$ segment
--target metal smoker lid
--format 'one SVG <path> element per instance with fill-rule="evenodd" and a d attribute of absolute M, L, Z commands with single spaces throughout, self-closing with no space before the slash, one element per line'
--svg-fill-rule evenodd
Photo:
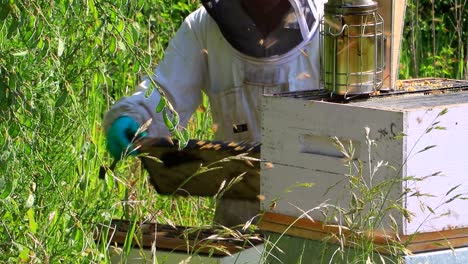
<path fill-rule="evenodd" d="M 378 3 L 374 1 L 370 0 L 329 0 L 324 6 L 325 13 L 328 14 L 351 15 L 355 15 L 372 13 L 376 11 L 378 7 Z"/>

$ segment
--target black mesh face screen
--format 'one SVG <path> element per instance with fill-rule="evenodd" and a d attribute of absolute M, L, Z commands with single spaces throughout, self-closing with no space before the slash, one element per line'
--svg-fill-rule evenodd
<path fill-rule="evenodd" d="M 263 36 L 253 21 L 246 12 L 242 6 L 241 0 L 203 0 L 202 3 L 209 14 L 216 22 L 225 39 L 237 50 L 246 55 L 258 58 L 264 58 L 284 54 L 291 50 L 303 41 L 303 36 L 300 29 L 298 16 L 292 6 L 284 16 L 279 26 L 266 36 Z M 301 8 L 300 12 L 307 14 L 307 7 Z M 311 16 L 306 17 L 307 25 Z M 312 20 L 309 22 L 316 22 L 312 14 Z"/>

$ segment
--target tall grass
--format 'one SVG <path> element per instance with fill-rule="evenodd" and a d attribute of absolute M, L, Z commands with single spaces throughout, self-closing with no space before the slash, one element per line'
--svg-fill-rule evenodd
<path fill-rule="evenodd" d="M 172 2 L 120 1 L 11 1 L 1 1 L 0 10 L 0 99 L 1 103 L 0 128 L 0 262 L 13 262 L 80 263 L 105 261 L 108 257 L 107 249 L 95 242 L 96 231 L 105 231 L 111 218 L 144 219 L 159 217 L 161 221 L 178 221 L 182 224 L 194 225 L 209 219 L 211 210 L 203 198 L 179 202 L 178 198 L 158 198 L 146 182 L 137 161 L 131 159 L 123 163 L 104 181 L 97 179 L 100 165 L 110 163 L 105 147 L 101 123 L 104 112 L 120 97 L 132 93 L 141 73 L 150 72 L 162 55 L 164 48 L 182 20 L 197 5 L 189 1 Z M 206 210 L 192 210 L 196 207 Z"/>
<path fill-rule="evenodd" d="M 95 234 L 109 231 L 107 226 L 112 218 L 125 218 L 131 220 L 155 220 L 185 225 L 202 225 L 211 222 L 214 202 L 210 199 L 167 197 L 157 195 L 149 185 L 138 161 L 130 158 L 119 164 L 114 173 L 108 173 L 104 181 L 98 180 L 99 166 L 112 163 L 105 149 L 105 140 L 102 129 L 102 116 L 119 97 L 131 94 L 140 77 L 151 71 L 161 58 L 165 47 L 184 17 L 199 5 L 193 0 L 153 1 L 90 0 L 58 1 L 1 0 L 0 8 L 0 262 L 57 263 L 94 263 L 108 261 L 107 245 L 95 243 Z M 401 77 L 444 76 L 457 77 L 466 76 L 467 50 L 465 1 L 432 1 L 436 10 L 446 10 L 441 13 L 437 12 L 427 21 L 427 6 L 431 6 L 429 0 L 411 0 L 408 12 L 405 42 Z M 189 126 L 193 137 L 210 138 L 213 134 L 207 98 Z"/>
<path fill-rule="evenodd" d="M 345 176 L 345 188 L 350 194 L 349 202 L 343 206 L 330 205 L 326 213 L 327 221 L 341 225 L 344 230 L 342 233 L 332 235 L 325 240 L 337 240 L 339 245 L 335 250 L 331 262 L 356 263 L 404 263 L 404 256 L 412 253 L 406 248 L 419 233 L 419 228 L 429 220 L 442 216 L 438 209 L 456 199 L 462 199 L 462 194 L 452 194 L 458 192 L 459 186 L 447 186 L 448 190 L 445 196 L 440 197 L 440 204 L 433 208 L 421 201 L 419 207 L 425 211 L 429 212 L 411 237 L 407 241 L 401 242 L 397 234 L 401 233 L 401 220 L 411 222 L 414 214 L 405 207 L 406 200 L 412 196 L 424 198 L 431 197 L 432 193 L 422 193 L 414 187 L 415 183 L 427 180 L 434 177 L 440 177 L 441 172 L 435 172 L 429 175 L 422 176 L 418 175 L 403 175 L 404 167 L 410 159 L 417 155 L 438 147 L 434 145 L 422 147 L 419 143 L 423 137 L 431 137 L 430 132 L 438 130 L 445 130 L 446 128 L 438 125 L 441 119 L 449 110 L 443 109 L 430 124 L 418 137 L 414 145 L 409 148 L 405 158 L 399 167 L 394 167 L 386 161 L 377 159 L 374 150 L 377 146 L 376 140 L 370 138 L 370 128 L 365 129 L 367 151 L 368 157 L 363 160 L 355 159 L 356 154 L 352 143 L 341 142 L 338 138 L 334 138 L 335 145 L 345 157 L 345 162 L 348 172 Z M 386 237 L 386 244 L 377 244 L 374 240 L 374 233 L 380 233 Z M 402 140 L 406 135 L 402 134 L 395 136 L 394 140 Z M 387 173 L 390 177 L 384 179 L 380 178 Z M 332 185 L 331 189 L 338 188 Z"/>
<path fill-rule="evenodd" d="M 466 0 L 447 0 L 439 1 L 417 0 L 407 0 L 407 8 L 401 53 L 400 78 L 404 79 L 422 77 L 441 77 L 461 79 L 468 79 L 468 5 Z"/>

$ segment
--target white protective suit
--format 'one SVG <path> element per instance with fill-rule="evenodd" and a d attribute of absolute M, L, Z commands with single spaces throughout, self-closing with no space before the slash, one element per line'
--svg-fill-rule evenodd
<path fill-rule="evenodd" d="M 160 99 L 159 93 L 155 90 L 147 99 L 144 92 L 151 84 L 150 77 L 165 91 L 166 96 L 180 116 L 180 125 L 185 126 L 191 116 L 200 104 L 202 99 L 202 90 L 209 96 L 214 123 L 219 127 L 214 137 L 218 140 L 249 141 L 260 142 L 261 130 L 260 122 L 261 114 L 261 98 L 263 94 L 319 88 L 320 71 L 319 50 L 319 23 L 323 8 L 323 0 L 289 0 L 293 9 L 285 18 L 291 27 L 297 26 L 302 37 L 300 43 L 283 54 L 266 57 L 258 57 L 246 55 L 237 50 L 228 42 L 213 18 L 207 11 L 213 5 L 221 1 L 213 0 L 204 3 L 204 7 L 198 9 L 186 18 L 167 48 L 163 59 L 155 70 L 154 75 L 147 77 L 138 85 L 136 93 L 117 102 L 105 116 L 104 124 L 106 132 L 116 118 L 129 115 L 141 125 L 151 118 L 152 122 L 147 131 L 151 137 L 167 137 L 169 133 L 160 114 L 156 113 L 155 109 Z M 312 23 L 307 24 L 305 14 L 313 17 Z M 238 206 L 249 208 L 241 205 L 245 202 L 239 201 Z M 260 39 L 258 45 L 265 44 Z M 244 210 L 237 208 L 237 212 Z"/>

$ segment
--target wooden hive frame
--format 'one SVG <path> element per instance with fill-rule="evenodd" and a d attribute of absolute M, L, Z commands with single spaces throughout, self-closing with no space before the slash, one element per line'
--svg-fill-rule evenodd
<path fill-rule="evenodd" d="M 262 243 L 262 237 L 260 233 L 251 234 L 237 230 L 232 230 L 222 229 L 216 230 L 216 229 L 188 227 L 154 223 L 136 223 L 136 231 L 134 232 L 132 244 L 136 248 L 151 249 L 154 245 L 157 250 L 183 252 L 193 254 L 202 254 L 217 257 L 222 257 L 234 254 Z M 123 246 L 128 240 L 129 234 L 133 228 L 132 222 L 121 220 L 113 220 L 111 224 L 111 229 L 108 235 L 108 240 L 112 245 L 119 246 Z"/>

